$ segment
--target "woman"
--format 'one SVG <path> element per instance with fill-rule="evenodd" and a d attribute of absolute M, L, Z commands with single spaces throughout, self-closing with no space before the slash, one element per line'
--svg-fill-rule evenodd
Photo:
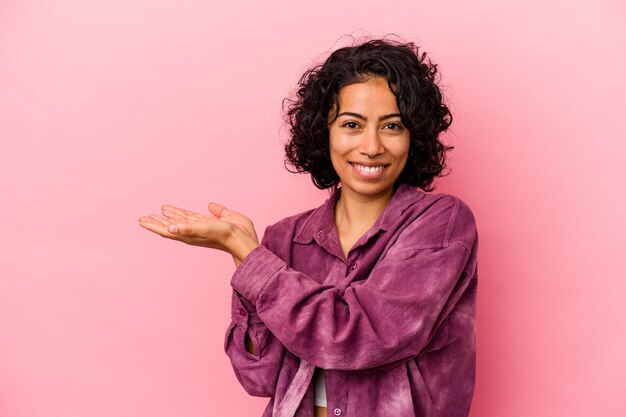
<path fill-rule="evenodd" d="M 300 80 L 297 97 L 289 102 L 287 119 L 291 126 L 291 139 L 285 147 L 288 162 L 299 172 L 309 172 L 316 187 L 332 189 L 332 195 L 320 207 L 286 218 L 267 228 L 260 245 L 252 222 L 246 216 L 211 202 L 208 216 L 165 205 L 161 216 L 141 217 L 140 225 L 160 235 L 186 243 L 227 251 L 238 265 L 233 277 L 232 320 L 224 345 L 239 381 L 250 395 L 271 397 L 263 416 L 468 416 L 475 383 L 475 309 L 477 282 L 477 231 L 473 213 L 463 201 L 451 195 L 425 193 L 444 167 L 446 147 L 439 141 L 439 134 L 447 129 L 452 119 L 436 84 L 437 67 L 412 43 L 404 44 L 379 39 L 334 51 L 324 63 L 306 72 Z"/>

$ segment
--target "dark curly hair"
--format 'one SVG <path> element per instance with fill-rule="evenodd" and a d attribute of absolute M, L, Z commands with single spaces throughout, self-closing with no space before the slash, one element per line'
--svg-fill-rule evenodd
<path fill-rule="evenodd" d="M 445 165 L 445 153 L 455 147 L 445 145 L 439 141 L 439 134 L 447 130 L 453 120 L 451 114 L 444 102 L 439 88 L 437 66 L 412 42 L 404 43 L 383 39 L 374 39 L 360 44 L 338 49 L 329 56 L 325 62 L 307 70 L 300 78 L 296 97 L 284 99 L 285 121 L 290 127 L 290 139 L 285 145 L 285 167 L 291 172 L 310 172 L 313 183 L 320 189 L 337 189 L 340 180 L 332 165 L 329 155 L 329 126 L 337 115 L 339 90 L 346 85 L 362 82 L 373 76 L 385 78 L 395 96 L 403 124 L 410 132 L 409 156 L 406 165 L 394 185 L 409 183 L 430 192 L 433 178 L 440 176 Z M 329 124 L 330 110 L 335 108 L 335 114 Z M 292 171 L 288 165 L 296 169 Z"/>

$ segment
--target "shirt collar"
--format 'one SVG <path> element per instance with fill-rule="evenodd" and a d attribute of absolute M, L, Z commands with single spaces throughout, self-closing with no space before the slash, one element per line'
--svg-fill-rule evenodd
<path fill-rule="evenodd" d="M 314 239 L 320 244 L 328 237 L 335 226 L 334 219 L 334 211 L 335 205 L 339 198 L 342 188 L 338 188 L 321 206 L 313 210 L 306 221 L 300 226 L 294 235 L 293 242 L 305 244 L 309 243 Z M 392 227 L 393 223 L 399 219 L 401 214 L 412 204 L 424 197 L 424 192 L 413 185 L 403 183 L 398 186 L 394 194 L 388 204 L 373 225 L 366 233 L 366 241 L 370 237 L 374 235 L 380 230 L 388 230 Z"/>

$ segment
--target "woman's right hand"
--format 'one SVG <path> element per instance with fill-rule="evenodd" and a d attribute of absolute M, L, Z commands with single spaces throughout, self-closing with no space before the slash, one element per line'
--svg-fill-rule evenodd
<path fill-rule="evenodd" d="M 209 209 L 213 215 L 205 215 L 169 205 L 162 206 L 162 216 L 156 215 L 144 216 L 139 219 L 139 225 L 163 237 L 183 242 L 190 245 L 208 247 L 228 252 L 233 256 L 236 266 L 259 244 L 255 229 L 251 220 L 242 214 L 228 209 L 216 203 L 209 203 Z"/>
<path fill-rule="evenodd" d="M 215 202 L 211 202 L 208 206 L 209 211 L 216 217 L 220 219 L 231 223 L 237 226 L 249 236 L 255 238 L 253 239 L 258 240 L 255 228 L 252 221 L 244 215 L 238 212 L 229 209 Z"/>
<path fill-rule="evenodd" d="M 215 202 L 211 202 L 208 206 L 209 211 L 215 216 L 222 220 L 229 222 L 239 227 L 244 233 L 258 242 L 257 234 L 255 228 L 251 219 L 240 213 L 229 209 Z M 233 260 L 237 268 L 242 261 L 242 260 L 233 255 Z"/>

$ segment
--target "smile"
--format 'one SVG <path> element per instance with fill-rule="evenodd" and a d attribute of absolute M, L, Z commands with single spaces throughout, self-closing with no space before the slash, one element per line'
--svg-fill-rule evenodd
<path fill-rule="evenodd" d="M 376 179 L 382 176 L 383 172 L 387 165 L 366 166 L 355 163 L 350 162 L 350 165 L 354 168 L 355 172 L 359 174 L 362 177 L 366 179 Z"/>

